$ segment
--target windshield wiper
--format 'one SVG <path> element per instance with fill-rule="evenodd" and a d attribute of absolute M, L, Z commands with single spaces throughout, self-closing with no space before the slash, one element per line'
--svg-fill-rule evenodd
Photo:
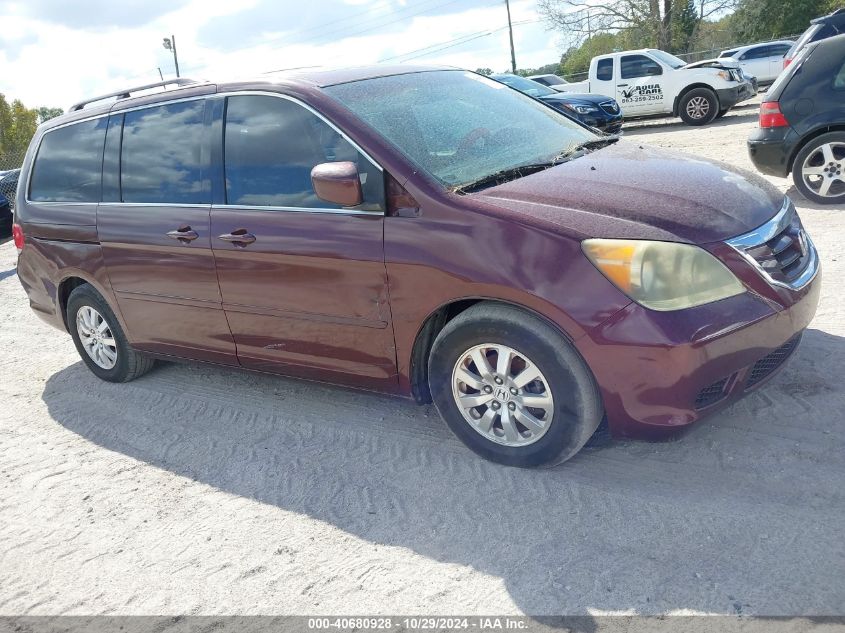
<path fill-rule="evenodd" d="M 461 194 L 471 193 L 487 187 L 494 186 L 536 173 L 574 159 L 584 154 L 588 151 L 601 148 L 618 141 L 619 136 L 607 136 L 580 143 L 565 150 L 548 161 L 520 165 L 502 170 L 473 181 L 454 187 L 453 192 Z"/>
<path fill-rule="evenodd" d="M 470 193 L 486 187 L 498 185 L 544 170 L 557 164 L 557 156 L 555 160 L 545 162 L 520 165 L 502 170 L 467 183 L 457 186 L 452 190 L 456 193 Z"/>

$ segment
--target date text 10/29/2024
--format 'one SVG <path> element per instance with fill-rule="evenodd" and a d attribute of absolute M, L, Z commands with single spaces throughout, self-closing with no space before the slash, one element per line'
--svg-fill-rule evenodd
<path fill-rule="evenodd" d="M 417 616 L 396 618 L 386 617 L 323 617 L 309 618 L 307 626 L 309 630 L 374 630 L 433 631 L 466 630 L 486 631 L 509 630 L 527 630 L 529 626 L 528 619 L 519 617 L 492 617 L 488 616 L 470 617 L 433 617 Z"/>

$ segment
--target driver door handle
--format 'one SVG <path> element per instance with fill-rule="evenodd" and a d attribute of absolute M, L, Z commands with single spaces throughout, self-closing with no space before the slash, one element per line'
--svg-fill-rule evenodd
<path fill-rule="evenodd" d="M 226 234 L 218 235 L 218 239 L 236 244 L 240 246 L 245 246 L 256 241 L 256 237 L 252 234 L 246 231 L 246 229 L 238 229 Z"/>
<path fill-rule="evenodd" d="M 176 230 L 169 231 L 166 235 L 171 238 L 179 241 L 182 243 L 186 244 L 198 238 L 198 233 L 192 230 L 190 226 L 183 226 Z"/>

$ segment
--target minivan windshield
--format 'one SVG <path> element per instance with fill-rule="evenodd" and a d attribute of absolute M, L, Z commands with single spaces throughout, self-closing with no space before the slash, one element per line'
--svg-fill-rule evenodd
<path fill-rule="evenodd" d="M 455 70 L 442 70 L 386 76 L 329 86 L 324 91 L 341 102 L 422 169 L 447 187 L 456 188 L 479 181 L 493 175 L 526 166 L 557 161 L 568 154 L 574 154 L 580 146 L 598 140 L 598 136 L 549 107 L 500 83 L 470 72 Z"/>

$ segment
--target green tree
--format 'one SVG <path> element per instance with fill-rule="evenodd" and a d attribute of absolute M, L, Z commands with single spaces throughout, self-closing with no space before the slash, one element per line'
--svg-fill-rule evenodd
<path fill-rule="evenodd" d="M 54 107 L 46 107 L 42 106 L 37 108 L 36 109 L 38 116 L 38 124 L 42 123 L 48 120 L 59 116 L 63 114 L 64 112 L 62 108 Z"/>
<path fill-rule="evenodd" d="M 480 75 L 489 76 L 493 74 L 493 70 L 489 68 L 478 68 L 474 71 Z"/>
<path fill-rule="evenodd" d="M 588 38 L 582 45 L 575 50 L 567 53 L 563 68 L 564 74 L 568 76 L 586 72 L 589 68 L 591 59 L 595 56 L 614 52 L 618 47 L 620 36 L 615 34 L 605 33 L 601 33 Z"/>
<path fill-rule="evenodd" d="M 36 110 L 26 108 L 20 100 L 14 100 L 10 105 L 3 94 L 0 94 L 0 168 L 7 168 L 20 166 L 29 143 L 36 130 L 38 119 L 38 114 Z"/>
<path fill-rule="evenodd" d="M 774 0 L 740 0 L 737 10 L 730 18 L 730 28 L 737 40 L 752 42 L 798 34 L 804 31 L 809 25 L 811 19 L 821 16 L 842 5 L 842 0 L 804 0 L 789 2 Z"/>

